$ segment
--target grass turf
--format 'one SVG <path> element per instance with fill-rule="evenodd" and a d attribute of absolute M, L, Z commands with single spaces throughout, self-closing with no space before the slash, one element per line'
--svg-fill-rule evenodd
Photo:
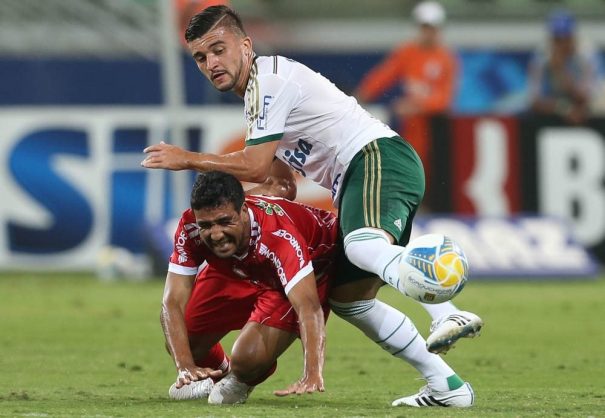
<path fill-rule="evenodd" d="M 603 329 L 605 278 L 594 281 L 514 282 L 472 282 L 456 300 L 458 306 L 477 312 L 486 320 L 486 326 L 480 339 L 462 341 L 445 358 L 461 377 L 473 383 L 477 403 L 471 410 L 392 408 L 389 403 L 397 397 L 414 393 L 424 384 L 415 370 L 377 347 L 357 330 L 334 315 L 329 320 L 325 374 L 327 393 L 299 397 L 275 398 L 271 391 L 284 387 L 299 377 L 302 365 L 300 344 L 296 343 L 281 357 L 276 374 L 257 388 L 246 405 L 227 407 L 210 406 L 200 401 L 175 402 L 167 399 L 167 390 L 175 376 L 173 366 L 163 347 L 163 338 L 158 319 L 163 283 L 159 281 L 142 283 L 100 282 L 87 275 L 46 275 L 21 273 L 0 275 L 0 416 L 73 416 L 168 417 L 209 416 L 308 417 L 365 416 L 380 417 L 413 416 L 470 416 L 475 417 L 516 416 L 605 416 L 605 357 L 602 353 L 605 341 Z M 419 305 L 388 288 L 382 288 L 380 298 L 410 315 L 423 335 L 427 335 L 429 318 Z M 235 335 L 226 337 L 224 346 L 228 351 Z"/>

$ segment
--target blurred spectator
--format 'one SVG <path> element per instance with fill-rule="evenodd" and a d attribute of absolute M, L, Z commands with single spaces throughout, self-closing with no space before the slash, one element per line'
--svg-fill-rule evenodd
<path fill-rule="evenodd" d="M 399 134 L 413 145 L 424 164 L 427 177 L 427 185 L 430 185 L 430 118 L 445 113 L 450 109 L 453 97 L 458 64 L 454 55 L 441 41 L 441 27 L 445 23 L 446 15 L 444 8 L 436 1 L 425 1 L 418 4 L 413 10 L 412 15 L 418 26 L 418 34 L 414 39 L 399 46 L 381 63 L 371 70 L 363 79 L 356 93 L 358 99 L 365 102 L 373 100 L 390 88 L 397 82 L 401 83 L 403 95 L 392 103 L 392 110 L 399 120 Z"/>
<path fill-rule="evenodd" d="M 568 122 L 575 124 L 581 123 L 589 116 L 591 92 L 596 85 L 597 62 L 596 57 L 586 46 L 579 48 L 576 36 L 576 22 L 574 16 L 563 10 L 552 12 L 547 21 L 549 40 L 546 50 L 538 51 L 530 66 L 529 94 L 530 104 L 530 109 L 534 112 L 547 115 L 558 115 Z"/>

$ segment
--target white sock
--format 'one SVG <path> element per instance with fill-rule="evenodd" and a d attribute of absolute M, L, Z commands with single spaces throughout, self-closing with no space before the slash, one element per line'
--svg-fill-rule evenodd
<path fill-rule="evenodd" d="M 331 307 L 334 313 L 359 329 L 382 348 L 391 354 L 406 361 L 419 371 L 426 380 L 431 388 L 440 391 L 449 391 L 448 377 L 455 375 L 454 371 L 448 366 L 442 358 L 427 351 L 425 340 L 418 332 L 411 319 L 392 307 L 376 299 L 342 303 L 330 300 Z"/>
<path fill-rule="evenodd" d="M 459 312 L 459 310 L 452 302 L 448 301 L 438 304 L 432 304 L 420 303 L 424 308 L 430 315 L 433 320 L 436 320 L 444 316 Z"/>
<path fill-rule="evenodd" d="M 399 287 L 399 263 L 404 247 L 394 245 L 390 243 L 388 234 L 384 231 L 372 228 L 361 228 L 347 234 L 344 238 L 345 253 L 350 262 L 364 270 L 376 274 L 384 281 L 398 290 L 403 293 L 403 287 Z"/>

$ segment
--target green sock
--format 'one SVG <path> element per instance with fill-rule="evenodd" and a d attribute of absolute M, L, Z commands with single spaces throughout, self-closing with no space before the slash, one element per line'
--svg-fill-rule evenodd
<path fill-rule="evenodd" d="M 453 375 L 448 377 L 447 380 L 449 390 L 455 390 L 461 387 L 464 383 L 464 381 L 456 374 Z"/>

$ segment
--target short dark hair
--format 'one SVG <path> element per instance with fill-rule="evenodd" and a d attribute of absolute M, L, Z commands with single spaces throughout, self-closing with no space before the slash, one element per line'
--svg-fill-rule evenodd
<path fill-rule="evenodd" d="M 240 210 L 244 202 L 244 190 L 239 180 L 233 175 L 218 171 L 209 171 L 211 172 L 200 173 L 196 179 L 191 194 L 190 203 L 192 210 L 199 210 L 209 208 L 216 208 L 228 203 L 231 203 L 236 211 Z"/>
<path fill-rule="evenodd" d="M 185 38 L 186 42 L 190 42 L 201 37 L 216 26 L 221 27 L 226 26 L 243 36 L 247 36 L 240 17 L 235 11 L 228 7 L 223 5 L 212 6 L 205 9 L 201 12 L 192 17 L 185 32 Z"/>

